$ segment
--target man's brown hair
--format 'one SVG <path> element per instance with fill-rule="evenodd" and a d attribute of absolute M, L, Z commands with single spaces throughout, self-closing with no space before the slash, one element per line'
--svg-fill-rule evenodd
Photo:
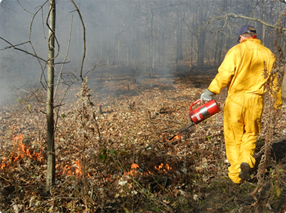
<path fill-rule="evenodd" d="M 254 37 L 252 36 L 257 35 L 255 31 L 256 31 L 255 28 L 251 27 L 248 27 L 248 30 L 249 32 L 242 34 L 240 34 L 244 37 Z"/>

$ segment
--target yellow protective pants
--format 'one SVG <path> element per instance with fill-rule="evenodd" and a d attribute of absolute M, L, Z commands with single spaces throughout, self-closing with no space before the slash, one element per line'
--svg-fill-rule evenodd
<path fill-rule="evenodd" d="M 250 168 L 253 168 L 255 164 L 255 159 L 253 156 L 255 151 L 257 136 L 260 132 L 261 128 L 261 116 L 262 116 L 264 100 L 262 95 L 258 95 L 250 93 L 235 93 L 233 94 L 228 94 L 225 104 L 224 111 L 224 132 L 226 151 L 226 155 L 228 160 L 230 164 L 228 176 L 235 183 L 239 183 L 242 181 L 238 176 L 240 172 L 240 164 L 244 162 L 249 164 Z"/>

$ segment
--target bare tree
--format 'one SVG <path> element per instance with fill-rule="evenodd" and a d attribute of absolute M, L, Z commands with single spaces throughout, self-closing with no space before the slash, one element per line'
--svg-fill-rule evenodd
<path fill-rule="evenodd" d="M 47 148 L 48 153 L 47 164 L 46 189 L 48 192 L 54 184 L 55 178 L 55 160 L 54 137 L 54 113 L 53 109 L 54 105 L 54 68 L 55 46 L 55 27 L 56 13 L 56 9 L 55 0 L 49 0 L 49 22 L 48 26 L 49 30 L 48 45 L 48 56 L 47 73 L 48 71 L 47 78 L 48 76 L 47 83 L 47 96 L 46 109 L 47 131 Z"/>
<path fill-rule="evenodd" d="M 55 60 L 59 54 L 59 48 L 60 46 L 57 40 L 55 32 L 56 26 L 56 0 L 45 0 L 45 2 L 37 9 L 35 13 L 28 12 L 25 7 L 21 5 L 19 1 L 17 1 L 23 10 L 32 14 L 32 20 L 30 24 L 29 38 L 28 41 L 15 44 L 4 38 L 0 37 L 0 40 L 10 45 L 0 50 L 13 49 L 22 52 L 37 59 L 40 65 L 42 72 L 40 76 L 40 82 L 43 87 L 46 91 L 46 112 L 42 112 L 46 114 L 46 120 L 47 130 L 46 134 L 47 140 L 47 166 L 46 187 L 46 191 L 50 191 L 55 181 L 55 155 L 54 138 L 57 121 L 54 119 L 55 109 L 56 107 L 60 107 L 64 97 L 60 101 L 59 105 L 55 106 L 54 102 L 55 94 L 55 88 L 60 82 L 68 88 L 74 83 L 80 79 L 73 75 L 73 81 L 65 81 L 62 75 L 62 72 L 59 73 L 58 78 L 57 85 L 55 85 L 55 69 L 56 64 L 62 64 L 61 72 L 64 64 L 67 63 L 66 61 L 69 50 L 68 49 L 65 57 L 62 62 L 55 63 Z M 47 43 L 47 61 L 38 55 L 35 49 L 31 38 L 33 21 L 34 22 L 38 13 L 43 10 L 44 6 L 49 2 L 49 8 L 46 23 L 49 33 Z M 83 29 L 83 40 L 84 48 L 80 72 L 79 77 L 83 79 L 83 66 L 85 55 L 85 29 L 82 17 L 79 10 L 73 0 L 70 0 L 76 9 L 81 21 Z M 24 46 L 29 44 L 31 51 Z M 37 96 L 31 90 L 31 93 L 35 95 L 38 100 Z M 68 91 L 64 92 L 64 96 L 65 96 L 67 92 Z M 47 74 L 45 73 L 45 69 L 47 69 Z"/>

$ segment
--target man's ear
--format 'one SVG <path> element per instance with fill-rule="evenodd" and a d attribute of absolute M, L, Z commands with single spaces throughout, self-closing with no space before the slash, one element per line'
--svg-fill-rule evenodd
<path fill-rule="evenodd" d="M 241 42 L 246 38 L 244 36 L 240 35 L 239 38 L 240 36 L 239 42 Z"/>

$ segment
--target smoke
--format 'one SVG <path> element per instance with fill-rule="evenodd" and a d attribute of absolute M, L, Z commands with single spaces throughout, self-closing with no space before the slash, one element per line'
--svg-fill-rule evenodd
<path fill-rule="evenodd" d="M 82 16 L 86 31 L 86 53 L 83 74 L 89 73 L 89 83 L 103 80 L 102 74 L 108 76 L 112 70 L 114 76 L 120 74 L 128 76 L 132 79 L 143 79 L 147 77 L 158 75 L 170 76 L 174 70 L 180 71 L 179 65 L 189 66 L 206 65 L 218 66 L 229 48 L 237 43 L 237 30 L 241 25 L 245 24 L 245 20 L 231 19 L 222 20 L 205 25 L 211 17 L 221 16 L 222 13 L 233 12 L 248 16 L 246 8 L 257 8 L 255 13 L 259 17 L 261 11 L 258 5 L 252 6 L 253 2 L 237 1 L 237 4 L 225 5 L 225 1 L 201 1 L 179 0 L 166 1 L 118 0 L 74 0 Z M 6 39 L 10 44 L 0 39 L 0 57 L 1 81 L 10 83 L 2 84 L 1 90 L 6 94 L 19 94 L 15 89 L 28 90 L 34 85 L 39 83 L 39 78 L 45 85 L 45 75 L 42 75 L 47 65 L 42 61 L 47 59 L 48 27 L 47 28 L 48 2 L 36 0 L 23 1 L 11 0 L 2 0 L 0 7 L 0 37 Z M 55 62 L 56 77 L 60 76 L 79 76 L 82 58 L 84 52 L 83 43 L 83 27 L 76 9 L 70 0 L 56 1 L 56 33 L 57 43 L 55 50 L 57 55 Z M 271 2 L 275 12 L 269 13 L 269 20 L 275 19 L 283 8 L 279 8 L 279 3 Z M 43 60 L 39 60 L 30 55 L 11 48 L 11 44 L 30 53 L 35 54 Z M 267 43 L 271 45 L 271 36 L 266 36 Z M 265 36 L 271 31 L 267 28 Z M 62 79 L 68 81 L 74 81 L 74 79 Z M 6 95 L 1 95 L 1 99 L 5 99 Z M 257 29 L 262 27 L 256 23 Z M 64 59 L 66 63 L 62 66 Z M 207 27 L 202 29 L 202 25 Z"/>

